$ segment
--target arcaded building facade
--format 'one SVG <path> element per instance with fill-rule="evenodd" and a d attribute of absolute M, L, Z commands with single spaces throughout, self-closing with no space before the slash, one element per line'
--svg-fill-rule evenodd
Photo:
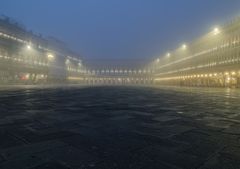
<path fill-rule="evenodd" d="M 26 30 L 23 26 L 7 17 L 0 16 L 0 84 L 31 84 L 52 82 L 67 81 L 73 77 L 79 77 L 83 76 L 83 68 L 82 62 L 78 55 L 67 48 L 66 44 L 54 38 L 44 38 L 40 35 L 37 35 L 31 32 Z"/>
<path fill-rule="evenodd" d="M 155 60 L 151 65 L 155 71 L 154 76 L 154 80 L 155 84 L 171 85 L 194 86 L 224 87 L 240 87 L 240 18 L 238 18 L 225 25 L 219 27 L 215 27 L 212 31 L 204 35 L 191 43 L 184 44 L 175 50 L 166 52 L 166 54 Z"/>

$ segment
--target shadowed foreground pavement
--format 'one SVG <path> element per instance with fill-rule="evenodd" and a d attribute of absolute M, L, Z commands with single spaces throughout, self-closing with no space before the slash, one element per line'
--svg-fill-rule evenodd
<path fill-rule="evenodd" d="M 35 88 L 21 87 L 23 88 L 5 89 L 0 90 L 0 169 L 7 169 L 113 169 L 117 168 L 126 169 L 130 168 L 143 169 L 233 169 L 240 168 L 240 91 L 227 89 L 148 88 L 119 87 L 69 88 Z"/>

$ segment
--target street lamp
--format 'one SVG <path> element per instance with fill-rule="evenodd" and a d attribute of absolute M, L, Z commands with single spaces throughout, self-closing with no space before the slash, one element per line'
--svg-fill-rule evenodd
<path fill-rule="evenodd" d="M 168 52 L 166 56 L 169 57 L 172 55 L 169 53 Z"/>
<path fill-rule="evenodd" d="M 216 35 L 220 33 L 220 31 L 218 27 L 215 27 L 213 31 L 214 35 Z"/>
<path fill-rule="evenodd" d="M 54 58 L 55 57 L 51 54 L 48 54 L 48 58 L 49 60 L 53 60 Z"/>
<path fill-rule="evenodd" d="M 185 44 L 184 45 L 183 43 L 182 48 L 184 51 L 187 47 L 187 45 Z"/>

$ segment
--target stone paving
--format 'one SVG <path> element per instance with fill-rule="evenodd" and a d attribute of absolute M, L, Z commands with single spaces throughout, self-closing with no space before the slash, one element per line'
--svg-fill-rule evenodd
<path fill-rule="evenodd" d="M 232 89 L 173 88 L 162 87 L 155 88 L 117 87 L 23 87 L 17 88 L 0 88 L 0 169 L 7 169 L 236 169 L 240 168 L 240 91 Z"/>

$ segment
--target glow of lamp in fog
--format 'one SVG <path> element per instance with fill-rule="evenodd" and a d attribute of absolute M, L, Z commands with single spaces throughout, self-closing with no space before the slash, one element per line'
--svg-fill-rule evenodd
<path fill-rule="evenodd" d="M 187 47 L 186 43 L 185 45 L 184 43 L 182 46 L 182 50 L 183 48 L 185 50 Z"/>
<path fill-rule="evenodd" d="M 214 33 L 214 35 L 216 35 L 220 33 L 220 31 L 218 27 L 215 27 L 213 31 Z"/>
<path fill-rule="evenodd" d="M 49 60 L 54 59 L 54 56 L 52 54 L 48 54 L 48 59 L 51 59 Z"/>

